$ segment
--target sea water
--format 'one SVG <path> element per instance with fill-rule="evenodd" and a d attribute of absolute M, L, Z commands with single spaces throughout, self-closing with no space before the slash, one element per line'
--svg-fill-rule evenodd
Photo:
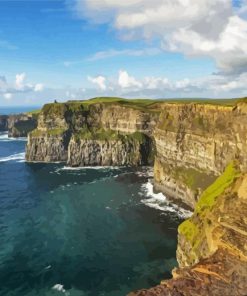
<path fill-rule="evenodd" d="M 150 287 L 159 283 L 162 279 L 170 277 L 170 272 L 176 263 L 177 226 L 189 213 L 169 203 L 163 195 L 153 193 L 151 168 L 134 169 L 120 168 L 91 168 L 75 169 L 66 167 L 65 164 L 43 164 L 37 163 L 29 164 L 24 161 L 26 139 L 9 139 L 6 133 L 0 133 L 0 295 L 9 296 L 34 296 L 55 295 L 88 296 L 122 296 L 133 290 Z"/>

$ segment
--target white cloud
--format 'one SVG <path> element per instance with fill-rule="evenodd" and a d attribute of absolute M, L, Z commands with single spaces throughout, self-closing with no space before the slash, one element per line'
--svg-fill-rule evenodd
<path fill-rule="evenodd" d="M 3 96 L 6 100 L 10 100 L 12 98 L 12 94 L 10 93 L 7 93 L 3 94 Z"/>
<path fill-rule="evenodd" d="M 4 76 L 0 76 L 0 94 L 3 94 L 4 99 L 11 99 L 13 94 L 24 93 L 36 92 L 40 92 L 44 89 L 44 85 L 40 83 L 34 84 L 33 84 L 26 82 L 26 74 L 23 72 L 24 73 L 16 74 L 14 83 L 9 83 L 5 77 Z"/>
<path fill-rule="evenodd" d="M 212 1 L 206 0 L 133 0 L 120 1 L 110 0 L 73 0 L 74 8 L 78 14 L 88 18 L 91 22 L 104 23 L 109 23 L 122 33 L 122 36 L 129 38 L 139 38 L 150 39 L 158 37 L 161 41 L 162 47 L 165 50 L 181 52 L 187 55 L 206 56 L 213 58 L 215 60 L 220 71 L 230 73 L 238 73 L 247 71 L 247 22 L 243 15 L 247 9 L 247 0 L 240 1 L 241 4 L 239 9 L 233 9 L 232 0 L 216 0 Z"/>
<path fill-rule="evenodd" d="M 20 73 L 22 74 L 16 74 L 16 82 L 15 80 L 16 89 L 22 90 L 25 86 L 23 85 L 25 78 L 26 80 L 26 74 L 24 73 Z"/>
<path fill-rule="evenodd" d="M 133 77 L 128 74 L 127 71 L 124 71 L 120 70 L 119 72 L 118 85 L 122 88 L 124 89 L 129 88 L 140 88 L 142 87 L 142 83 L 137 80 Z"/>
<path fill-rule="evenodd" d="M 106 79 L 105 77 L 100 75 L 101 76 L 94 77 L 88 76 L 88 81 L 92 83 L 97 85 L 97 86 L 100 90 L 105 91 L 107 88 L 106 83 L 105 85 Z"/>
<path fill-rule="evenodd" d="M 16 74 L 15 86 L 15 90 L 18 91 L 28 92 L 29 91 L 39 92 L 43 90 L 44 89 L 44 85 L 40 83 L 34 84 L 26 83 L 26 73 L 22 72 L 24 73 Z"/>
<path fill-rule="evenodd" d="M 118 74 L 113 78 L 108 79 L 104 77 L 104 84 L 105 88 L 99 87 L 99 80 L 95 78 L 91 78 L 91 82 L 97 85 L 100 90 L 106 95 L 136 96 L 155 97 L 162 97 L 173 96 L 171 97 L 206 96 L 211 95 L 214 97 L 231 96 L 235 93 L 242 94 L 246 88 L 247 82 L 247 72 L 235 77 L 220 75 L 211 75 L 207 77 L 203 77 L 192 79 L 185 78 L 180 80 L 171 80 L 166 77 L 147 77 L 140 79 L 130 75 L 126 70 L 120 70 Z"/>
<path fill-rule="evenodd" d="M 143 84 L 147 86 L 145 87 L 150 90 L 160 89 L 164 89 L 164 88 L 168 89 L 172 89 L 172 85 L 168 78 L 156 77 L 146 77 Z"/>
<path fill-rule="evenodd" d="M 44 89 L 44 85 L 41 83 L 39 83 L 34 86 L 34 90 L 35 92 L 39 92 L 43 90 Z"/>
<path fill-rule="evenodd" d="M 157 55 L 161 53 L 161 50 L 157 48 L 143 48 L 145 49 L 140 49 L 138 50 L 132 49 L 118 50 L 112 49 L 105 51 L 101 51 L 96 53 L 88 58 L 89 61 L 95 61 L 109 58 L 121 56 L 133 56 L 137 57 L 142 56 L 153 56 Z"/>

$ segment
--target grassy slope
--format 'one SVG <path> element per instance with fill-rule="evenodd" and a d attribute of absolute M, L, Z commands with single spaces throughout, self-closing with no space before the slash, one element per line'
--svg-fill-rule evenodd
<path fill-rule="evenodd" d="M 196 206 L 194 215 L 189 219 L 184 222 L 180 225 L 178 230 L 180 234 L 185 236 L 188 242 L 190 242 L 192 246 L 197 246 L 200 239 L 199 229 L 197 224 L 198 218 L 204 219 L 216 203 L 218 197 L 224 193 L 227 188 L 229 188 L 240 174 L 237 162 L 232 161 L 226 168 L 222 175 L 217 178 L 214 183 L 209 186 L 202 194 Z"/>

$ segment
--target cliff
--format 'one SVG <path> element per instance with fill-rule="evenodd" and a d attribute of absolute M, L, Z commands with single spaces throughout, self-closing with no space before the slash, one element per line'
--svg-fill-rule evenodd
<path fill-rule="evenodd" d="M 155 188 L 168 196 L 181 200 L 193 209 L 200 194 L 218 176 L 222 173 L 231 160 L 238 159 L 244 172 L 247 168 L 247 117 L 246 104 L 241 102 L 232 106 L 225 106 L 205 104 L 183 104 L 179 103 L 175 104 L 164 104 L 160 119 L 154 132 L 157 153 L 154 168 L 155 178 Z"/>
<path fill-rule="evenodd" d="M 38 114 L 24 113 L 23 114 L 5 115 L 0 115 L 0 131 L 8 131 L 8 136 L 11 137 L 27 137 L 28 133 L 36 129 L 37 125 L 37 120 Z"/>
<path fill-rule="evenodd" d="M 39 116 L 37 129 L 29 134 L 26 153 L 27 161 L 64 161 L 71 166 L 92 166 L 96 165 L 109 166 L 121 165 L 126 166 L 154 165 L 154 184 L 156 191 L 162 192 L 167 196 L 194 209 L 194 215 L 179 227 L 177 255 L 179 268 L 173 271 L 173 278 L 152 289 L 131 293 L 130 295 L 146 296 L 167 295 L 182 296 L 197 295 L 214 296 L 229 295 L 246 295 L 247 287 L 247 255 L 246 251 L 247 233 L 247 174 L 247 100 L 225 101 L 189 102 L 173 101 L 167 102 L 142 100 L 98 99 L 60 104 L 49 104 L 44 106 Z"/>
<path fill-rule="evenodd" d="M 127 101 L 92 100 L 83 102 L 70 102 L 63 104 L 49 104 L 44 106 L 39 116 L 37 129 L 29 134 L 26 152 L 26 160 L 31 161 L 47 162 L 54 161 L 66 161 L 68 165 L 75 166 L 134 166 L 147 165 L 153 163 L 153 153 L 154 147 L 152 139 L 153 130 L 158 119 L 159 113 L 158 109 L 154 106 L 152 101 L 145 104 L 146 108 L 143 107 L 143 103 L 135 103 L 131 104 Z"/>
<path fill-rule="evenodd" d="M 11 137 L 27 137 L 28 133 L 29 133 L 35 129 L 36 129 L 37 125 L 37 115 L 35 114 L 30 114 L 26 113 L 28 114 L 24 114 L 10 115 L 8 117 L 8 136 Z"/>

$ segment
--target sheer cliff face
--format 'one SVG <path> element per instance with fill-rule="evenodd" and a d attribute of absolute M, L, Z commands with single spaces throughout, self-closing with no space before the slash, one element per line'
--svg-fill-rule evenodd
<path fill-rule="evenodd" d="M 246 170 L 247 166 L 247 115 L 244 104 L 233 107 L 226 107 L 210 105 L 187 104 L 167 104 L 164 105 L 162 114 L 154 132 L 157 154 L 154 171 L 155 173 L 155 185 L 157 189 L 162 191 L 167 195 L 178 198 L 182 200 L 193 208 L 201 191 L 207 187 L 213 180 L 215 176 L 221 174 L 229 162 L 234 159 L 239 159 L 242 170 Z"/>
<path fill-rule="evenodd" d="M 103 140 L 81 139 L 77 139 L 77 140 L 73 137 L 70 141 L 68 151 L 68 165 L 73 166 L 95 166 L 99 165 L 106 166 L 139 166 L 148 164 L 148 160 L 145 156 L 149 154 L 148 142 L 145 141 L 141 142 L 137 139 L 131 139 L 127 137 L 121 139 L 111 140 Z M 143 153 L 143 149 L 147 149 L 147 154 Z"/>
<path fill-rule="evenodd" d="M 154 112 L 148 111 L 146 112 L 140 109 L 116 104 L 94 104 L 86 105 L 69 103 L 71 104 L 53 104 L 45 105 L 39 117 L 37 129 L 29 135 L 26 152 L 26 159 L 29 161 L 39 161 L 43 162 L 58 161 L 65 161 L 72 166 L 88 166 L 92 165 L 107 166 L 115 165 L 132 166 L 146 165 L 152 163 L 152 143 L 151 136 L 159 114 L 156 109 Z"/>

